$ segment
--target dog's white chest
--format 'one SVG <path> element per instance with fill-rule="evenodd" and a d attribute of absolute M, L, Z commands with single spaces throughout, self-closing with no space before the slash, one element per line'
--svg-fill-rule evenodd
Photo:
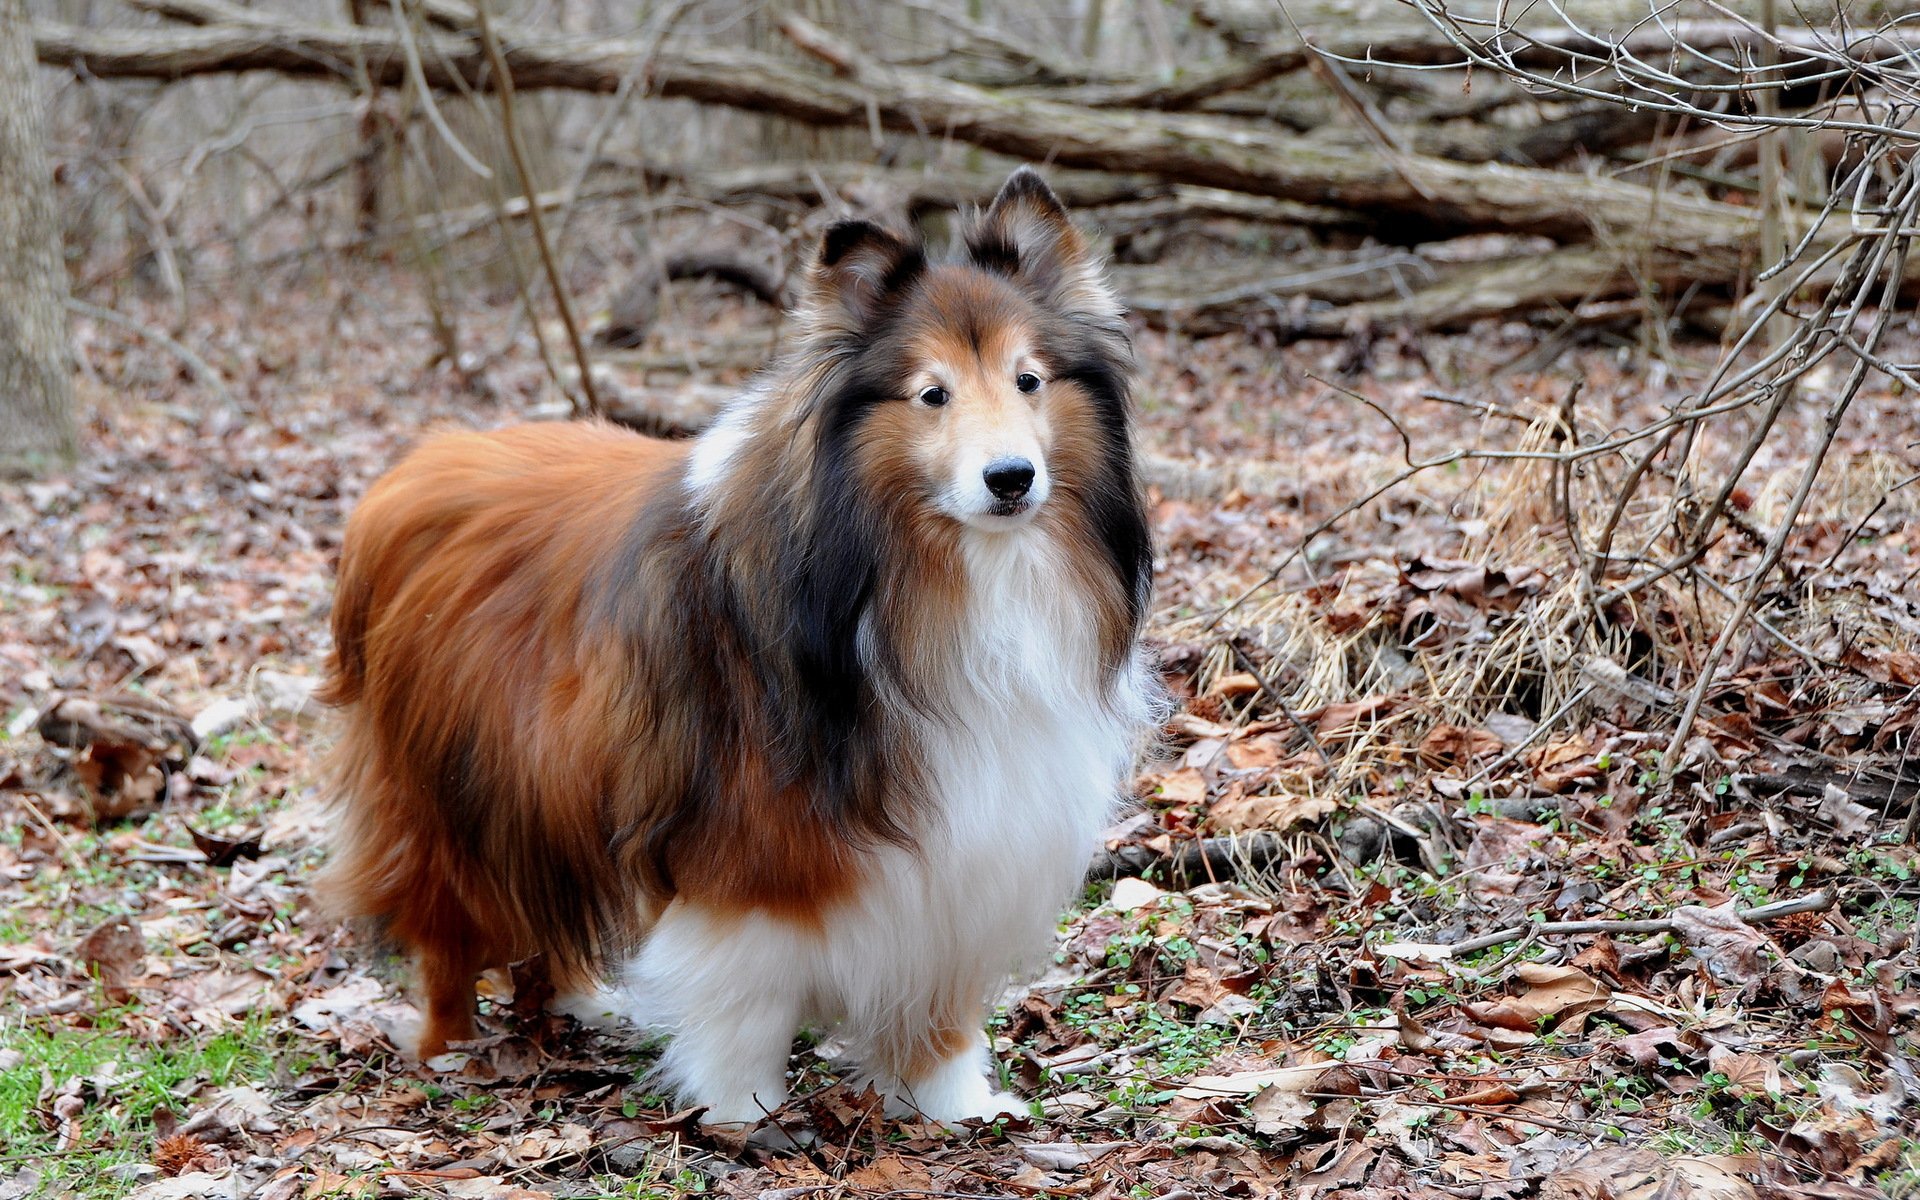
<path fill-rule="evenodd" d="M 1135 668 L 1116 681 L 1101 669 L 1089 609 L 1034 540 L 1001 538 L 969 552 L 972 590 L 965 646 L 937 714 L 915 724 L 915 740 L 929 794 L 914 831 L 916 847 L 882 851 L 851 912 L 827 924 L 846 1018 L 857 1028 L 869 1013 L 951 997 L 979 1001 L 1009 974 L 1042 953 L 1122 795 L 1141 724 L 1152 704 Z"/>

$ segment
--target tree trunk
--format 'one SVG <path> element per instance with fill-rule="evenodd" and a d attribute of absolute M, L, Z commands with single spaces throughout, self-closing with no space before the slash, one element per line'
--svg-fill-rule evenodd
<path fill-rule="evenodd" d="M 73 462 L 78 447 L 69 365 L 65 309 L 66 286 L 60 225 L 43 144 L 43 118 L 35 87 L 35 52 L 23 0 L 0 0 L 0 475 L 34 474 Z"/>

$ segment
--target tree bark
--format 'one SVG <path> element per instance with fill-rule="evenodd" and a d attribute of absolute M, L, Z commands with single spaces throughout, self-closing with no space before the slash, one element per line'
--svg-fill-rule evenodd
<path fill-rule="evenodd" d="M 60 221 L 44 147 L 44 121 L 35 85 L 34 51 L 23 0 L 0 0 L 0 475 L 37 474 L 72 463 L 78 450 L 65 312 L 66 282 Z"/>

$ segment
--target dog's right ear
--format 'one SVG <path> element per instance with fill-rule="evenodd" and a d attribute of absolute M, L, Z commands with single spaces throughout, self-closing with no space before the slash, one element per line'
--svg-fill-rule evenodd
<path fill-rule="evenodd" d="M 809 333 L 830 335 L 857 334 L 869 326 L 887 302 L 925 269 L 925 259 L 921 248 L 868 220 L 842 220 L 829 227 L 822 239 L 819 252 L 810 271 L 801 312 L 802 325 Z"/>

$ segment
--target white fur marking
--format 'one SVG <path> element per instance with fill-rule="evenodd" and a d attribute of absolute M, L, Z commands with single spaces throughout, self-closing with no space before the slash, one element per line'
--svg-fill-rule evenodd
<path fill-rule="evenodd" d="M 736 459 L 750 440 L 761 408 L 762 396 L 757 392 L 748 394 L 728 404 L 705 431 L 696 440 L 687 460 L 685 480 L 697 501 L 704 503 L 723 485 Z"/>
<path fill-rule="evenodd" d="M 988 1119 L 1018 1103 L 987 1084 L 985 1044 L 975 1023 L 1004 980 L 1044 951 L 1118 802 L 1141 732 L 1152 720 L 1155 702 L 1141 659 L 1109 686 L 1103 679 L 1086 602 L 1061 574 L 1058 552 L 1038 530 L 964 535 L 970 594 L 957 677 L 947 681 L 943 719 L 924 722 L 920 734 L 935 801 L 913 832 L 919 853 L 893 847 L 874 852 L 866 886 L 813 930 L 761 915 L 721 918 L 676 901 L 662 916 L 628 976 L 640 1011 L 678 1031 L 662 1063 L 663 1073 L 715 1122 L 751 1122 L 784 1099 L 784 1072 L 791 1036 L 801 1023 L 832 1024 L 860 1058 L 910 1058 L 936 1025 L 966 1022 L 967 1047 L 917 1079 L 877 1079 L 897 1107 L 916 1107 L 936 1120 Z"/>

